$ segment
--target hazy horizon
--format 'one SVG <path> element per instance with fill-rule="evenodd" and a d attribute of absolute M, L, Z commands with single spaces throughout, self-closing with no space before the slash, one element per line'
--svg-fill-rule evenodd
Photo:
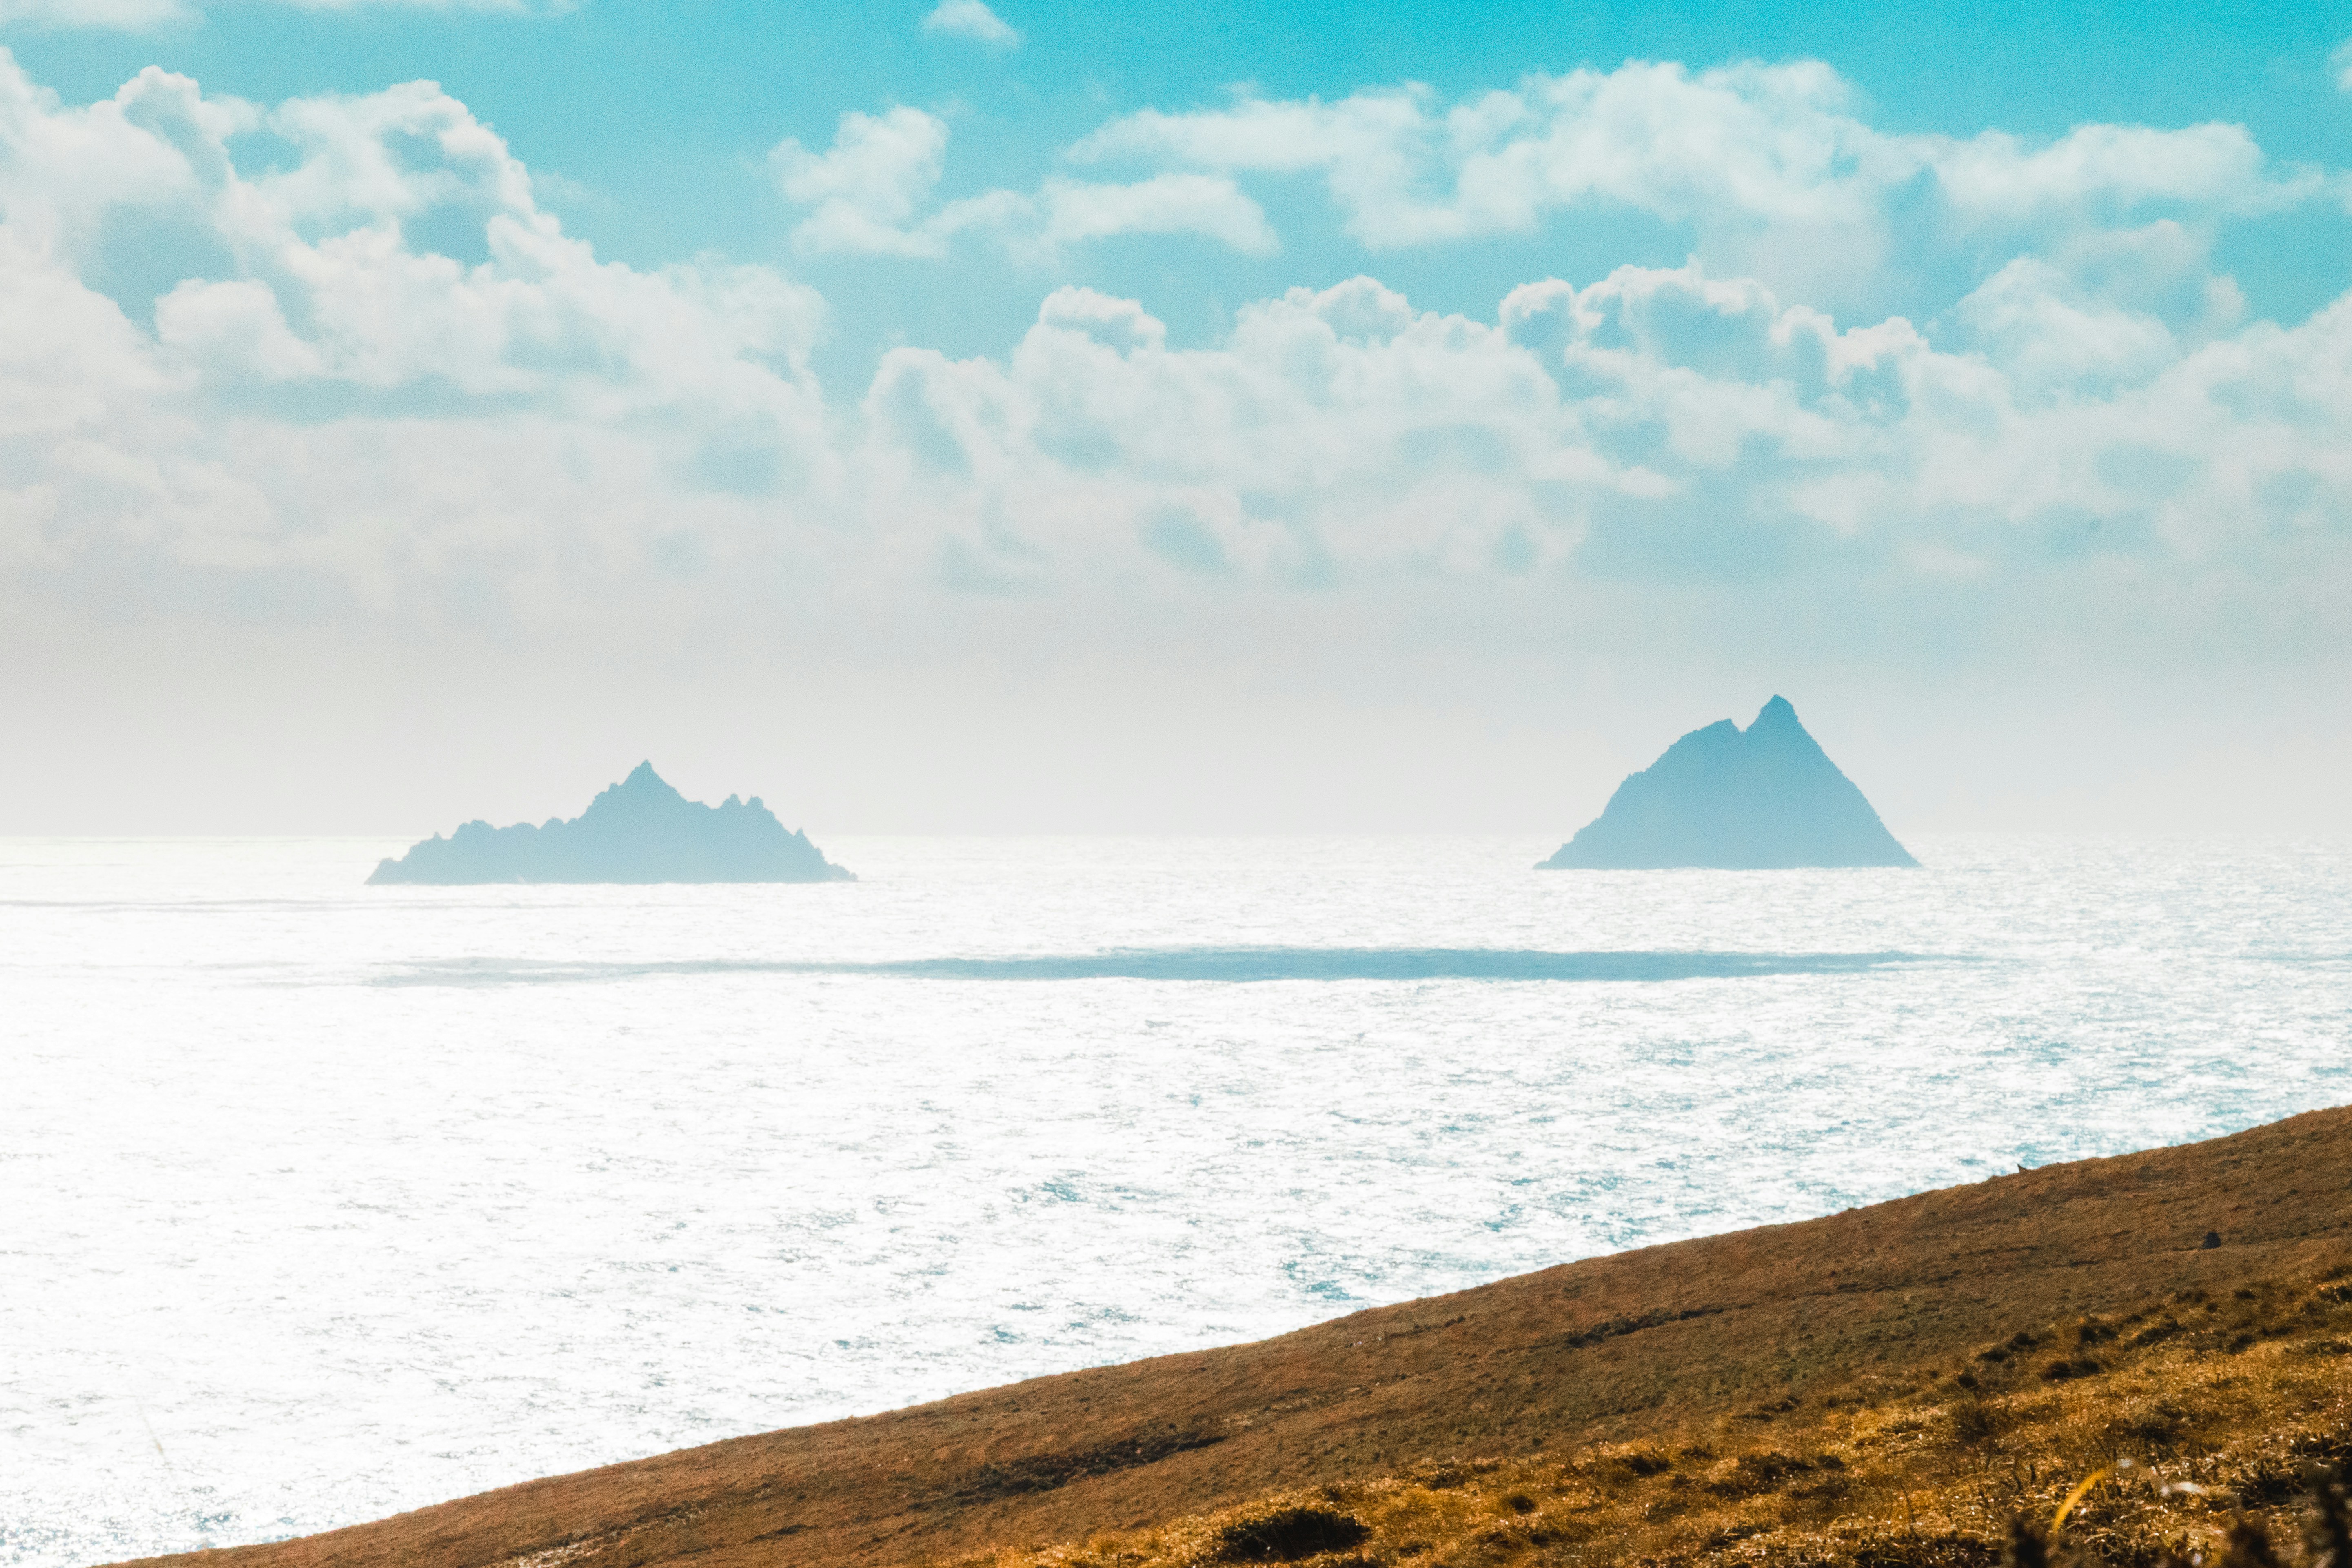
<path fill-rule="evenodd" d="M 445 705 L 430 691 L 395 690 L 352 709 L 299 694 L 219 687 L 201 708 L 166 691 L 110 693 L 128 710 L 96 726 L 57 712 L 52 729 L 11 714 L 19 763 L 0 788 L 0 835 L 297 834 L 418 835 L 479 816 L 501 823 L 571 816 L 642 760 L 693 799 L 761 795 L 786 822 L 816 833 L 1571 833 L 1599 811 L 1617 784 L 1686 731 L 1724 718 L 1746 724 L 1775 689 L 1790 696 L 1808 728 L 1895 832 L 2327 832 L 2352 829 L 2340 782 L 2352 760 L 2352 703 L 2335 691 L 2199 691 L 2185 718 L 2179 688 L 2125 688 L 2055 710 L 1983 691 L 1911 702 L 1879 681 L 1846 700 L 1806 700 L 1804 686 L 1717 679 L 1652 701 L 1611 689 L 1581 701 L 1551 687 L 1517 713 L 1500 700 L 1448 711 L 1438 690 L 1402 689 L 1380 704 L 1363 695 L 1217 690 L 1212 702 L 1140 675 L 1136 688 L 1097 691 L 1059 670 L 1006 695 L 969 676 L 860 699 L 878 682 L 768 698 L 772 722 L 747 721 L 743 696 L 648 680 L 625 699 L 499 714 L 471 691 Z M 532 685 L 560 688 L 564 672 L 546 671 Z"/>

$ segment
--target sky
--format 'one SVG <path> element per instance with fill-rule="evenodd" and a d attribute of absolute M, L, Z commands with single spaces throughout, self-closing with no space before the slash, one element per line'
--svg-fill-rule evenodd
<path fill-rule="evenodd" d="M 0 0 L 0 833 L 386 833 L 567 814 L 644 758 L 692 795 L 760 794 L 822 841 L 826 832 L 1488 832 L 1564 838 L 1679 733 L 1784 695 L 1899 833 L 2352 831 L 2352 16 L 2316 6 L 1931 5 L 1079 6 L 955 0 L 896 7 L 384 0 Z"/>

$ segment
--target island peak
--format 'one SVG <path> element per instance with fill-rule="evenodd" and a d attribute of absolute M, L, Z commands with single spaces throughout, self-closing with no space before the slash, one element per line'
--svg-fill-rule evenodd
<path fill-rule="evenodd" d="M 1918 863 L 1887 830 L 1863 794 L 1823 752 L 1784 697 L 1774 695 L 1744 731 L 1727 718 L 1685 733 L 1648 768 L 1629 776 L 1613 794 L 1602 813 L 1538 868 L 1629 869 L 1916 867 Z"/>
<path fill-rule="evenodd" d="M 756 795 L 747 802 L 732 794 L 718 807 L 688 800 L 657 773 L 648 760 L 598 794 L 579 818 L 494 827 L 480 819 L 416 844 L 404 857 L 384 859 L 367 881 L 381 884 L 819 882 L 855 879 L 851 873 L 829 862 L 801 831 L 787 830 Z"/>

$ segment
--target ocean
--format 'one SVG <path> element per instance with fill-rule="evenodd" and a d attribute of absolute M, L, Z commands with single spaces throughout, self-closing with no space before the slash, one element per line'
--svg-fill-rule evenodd
<path fill-rule="evenodd" d="M 371 840 L 0 840 L 0 1562 L 61 1566 L 319 1531 L 538 1476 L 1091 1364 L 1244 1340 L 1601 1252 L 1810 1215 L 2050 1162 L 2192 1140 L 2352 1100 L 2352 841 L 1917 837 L 1922 871 L 1535 873 L 1555 839 L 819 838 L 856 884 L 751 887 L 368 889 L 362 878 L 396 843 Z"/>

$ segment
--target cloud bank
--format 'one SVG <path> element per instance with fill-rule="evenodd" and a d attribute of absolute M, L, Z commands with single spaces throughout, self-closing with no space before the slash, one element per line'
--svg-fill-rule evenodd
<path fill-rule="evenodd" d="M 1560 214 L 1638 215 L 1675 227 L 1718 271 L 1755 276 L 1810 302 L 1870 306 L 1895 277 L 1953 289 L 2011 256 L 2065 248 L 2088 232 L 2126 231 L 2160 221 L 2210 226 L 2345 196 L 2342 176 L 2273 165 L 2242 127 L 2212 123 L 2169 130 L 2090 123 L 2043 144 L 1990 129 L 1970 138 L 1880 132 L 1855 115 L 1850 85 L 1821 62 L 1770 66 L 1750 62 L 1695 73 L 1677 64 L 1633 63 L 1614 71 L 1528 77 L 1516 89 L 1485 92 L 1448 104 L 1418 86 L 1362 91 L 1338 101 L 1242 100 L 1227 108 L 1176 113 L 1149 110 L 1108 122 L 1069 150 L 1079 164 L 1131 163 L 1235 177 L 1317 179 L 1350 235 L 1374 255 L 1538 232 Z"/>
<path fill-rule="evenodd" d="M 1507 592 L 1546 637 L 1590 626 L 1676 650 L 1809 636 L 1879 667 L 2062 657 L 2154 670 L 2177 658 L 2308 670 L 2352 646 L 2352 299 L 2290 325 L 2253 321 L 2210 251 L 2221 226 L 2334 191 L 2334 175 L 2272 166 L 2241 130 L 2084 127 L 2052 143 L 1885 137 L 1852 118 L 1820 67 L 1586 73 L 1442 108 L 1414 91 L 1116 120 L 1075 149 L 1077 160 L 1145 159 L 1128 182 L 1048 178 L 1032 193 L 933 203 L 950 139 L 943 121 L 910 107 L 845 118 L 831 148 L 778 147 L 770 166 L 803 250 L 936 258 L 973 229 L 1045 253 L 1118 234 L 1201 234 L 1248 251 L 1278 243 L 1243 177 L 1312 174 L 1368 247 L 1437 246 L 1524 225 L 1562 203 L 1643 204 L 1697 237 L 1685 265 L 1526 281 L 1483 316 L 1425 311 L 1373 275 L 1241 303 L 1213 337 L 1181 344 L 1141 300 L 1093 286 L 1047 285 L 1034 323 L 1002 354 L 960 359 L 916 343 L 890 349 L 864 386 L 820 387 L 809 363 L 828 311 L 816 291 L 774 268 L 701 261 L 646 270 L 602 260 L 537 203 L 530 173 L 465 106 L 427 83 L 261 107 L 151 68 L 98 104 L 64 105 L 5 59 L 0 77 L 0 600 L 21 637 L 151 624 L 405 628 L 401 636 L 547 637 L 562 629 L 856 623 L 886 640 L 958 602 L 1078 605 L 1117 626 L 1126 606 L 1343 605 L 1435 647 L 1498 635 L 1479 595 Z M 1842 318 L 1805 290 L 1821 273 L 1958 266 L 1973 258 L 1935 316 Z"/>
<path fill-rule="evenodd" d="M 1534 230 L 1548 211 L 1608 203 L 1752 239 L 1793 228 L 1822 238 L 1867 235 L 1874 256 L 1895 237 L 1904 196 L 1958 233 L 2014 241 L 2093 218 L 2112 220 L 2173 203 L 2222 215 L 2278 210 L 2315 195 L 2330 183 L 2315 170 L 2274 171 L 2243 128 L 2213 123 L 2176 130 L 2093 124 L 2038 147 L 1995 130 L 1969 139 L 1879 132 L 1853 115 L 1849 84 L 1819 61 L 1777 66 L 1747 63 L 1693 74 L 1680 64 L 1632 64 L 1614 71 L 1529 77 L 1517 90 L 1487 92 L 1448 106 L 1420 87 L 1363 92 L 1337 102 L 1245 100 L 1228 109 L 1172 114 L 1147 110 L 1104 125 L 1071 149 L 1082 162 L 1129 157 L 1227 172 L 1312 174 L 1324 180 L 1354 235 L 1377 250 Z"/>
<path fill-rule="evenodd" d="M 2229 280 L 2210 272 L 2192 222 L 2284 200 L 2316 176 L 2272 173 L 2237 132 L 2179 132 L 2168 161 L 2113 153 L 2123 138 L 2089 127 L 2039 151 L 1988 138 L 1942 148 L 1934 178 L 1967 215 L 2042 214 L 2053 244 L 2002 262 L 1927 330 L 1902 318 L 1851 324 L 1711 261 L 1520 287 L 1486 320 L 1426 314 L 1371 278 L 1244 305 L 1222 342 L 1179 349 L 1142 304 L 1081 287 L 1051 289 L 1031 331 L 1000 361 L 895 349 L 865 391 L 823 395 L 806 367 L 824 301 L 772 268 L 701 264 L 648 272 L 599 260 L 534 202 L 530 174 L 462 105 L 427 84 L 258 108 L 152 68 L 96 106 L 61 106 L 11 65 L 0 77 L 11 422 L 30 442 L 16 450 L 11 558 L 49 571 L 121 552 L 302 570 L 378 603 L 417 593 L 449 551 L 578 556 L 583 527 L 628 557 L 644 518 L 720 550 L 793 554 L 797 527 L 877 570 L 1040 585 L 1156 570 L 1309 584 L 1368 574 L 1566 572 L 1596 531 L 1638 556 L 1644 531 L 1704 527 L 1895 573 L 1986 574 L 2064 552 L 2278 565 L 2303 547 L 2342 542 L 2345 305 L 2295 326 L 2244 325 Z M 773 163 L 808 247 L 927 254 L 966 216 L 919 216 L 948 143 L 938 117 L 908 108 L 848 118 L 825 153 L 784 144 Z M 1682 209 L 1849 232 L 1877 221 L 1880 156 L 1849 126 L 1845 153 L 1758 163 L 1658 153 L 1612 187 Z M 1255 243 L 1257 222 L 1200 174 L 1158 174 L 1127 186 L 1048 182 L 1029 215 L 1049 238 L 1203 228 Z M 1482 175 L 1442 205 L 1394 196 L 1391 181 L 1356 174 L 1350 220 L 1392 236 L 1503 223 L 1525 203 Z M 1277 150 L 1250 105 L 1228 119 L 1123 121 L 1097 137 Z M 1636 92 L 1727 94 L 1670 70 L 1631 67 L 1620 81 L 1576 83 L 1580 101 Z M 1809 138 L 1831 89 L 1808 69 L 1769 99 Z M 430 451 L 482 453 L 494 505 L 471 505 Z M 1413 105 L 1388 97 L 1297 121 L 1328 130 Z M 292 161 L 245 173 L 236 146 L 266 135 L 297 151 Z M 2117 228 L 2149 191 L 2205 208 Z M 1317 130 L 1301 143 L 1335 170 L 1351 170 Z M 1769 143 L 1754 125 L 1705 145 Z M 1642 570 L 1694 569 L 1664 551 Z M 346 485 L 360 451 L 371 482 Z"/>

